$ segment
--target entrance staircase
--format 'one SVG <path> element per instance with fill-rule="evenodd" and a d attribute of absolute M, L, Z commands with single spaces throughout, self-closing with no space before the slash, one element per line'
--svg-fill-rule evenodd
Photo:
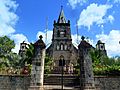
<path fill-rule="evenodd" d="M 44 85 L 46 89 L 44 90 L 54 90 L 59 89 L 60 90 L 62 86 L 62 75 L 60 74 L 47 74 L 49 75 L 45 75 L 44 78 Z M 79 90 L 79 86 L 80 86 L 79 82 L 79 78 L 75 75 L 69 74 L 64 74 L 63 77 L 63 88 L 67 90 Z"/>

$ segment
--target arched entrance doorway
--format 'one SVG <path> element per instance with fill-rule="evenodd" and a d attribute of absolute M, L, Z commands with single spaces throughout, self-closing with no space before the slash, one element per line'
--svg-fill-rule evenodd
<path fill-rule="evenodd" d="M 63 72 L 63 68 L 65 65 L 65 60 L 63 55 L 62 54 L 59 58 L 59 73 L 62 73 Z"/>
<path fill-rule="evenodd" d="M 65 66 L 65 62 L 64 57 L 65 56 L 61 55 L 59 61 L 59 66 Z"/>

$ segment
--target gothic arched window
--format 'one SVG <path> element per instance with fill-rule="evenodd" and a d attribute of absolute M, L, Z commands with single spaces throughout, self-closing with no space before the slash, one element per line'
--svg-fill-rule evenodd
<path fill-rule="evenodd" d="M 67 44 L 65 44 L 64 49 L 67 50 Z"/>
<path fill-rule="evenodd" d="M 57 50 L 61 49 L 60 48 L 58 44 L 57 46 Z"/>
<path fill-rule="evenodd" d="M 61 44 L 61 50 L 63 50 L 64 46 L 65 45 Z"/>
<path fill-rule="evenodd" d="M 59 62 L 59 66 L 65 66 L 65 63 L 64 56 L 61 55 L 60 58 Z"/>
<path fill-rule="evenodd" d="M 58 29 L 57 34 L 57 36 L 60 37 L 60 31 Z"/>

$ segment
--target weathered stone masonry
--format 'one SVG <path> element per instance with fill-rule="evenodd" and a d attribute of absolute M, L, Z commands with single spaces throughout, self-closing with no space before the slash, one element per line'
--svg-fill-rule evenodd
<path fill-rule="evenodd" d="M 0 90 L 28 90 L 28 89 L 30 85 L 30 79 L 31 77 L 30 76 L 20 75 L 0 75 Z"/>
<path fill-rule="evenodd" d="M 0 75 L 0 90 L 28 90 L 28 89 L 30 85 L 30 79 L 31 77 L 30 76 L 16 75 Z M 100 90 L 120 90 L 120 77 L 107 77 L 103 76 L 99 77 L 97 76 L 95 77 L 94 78 L 96 83 L 99 84 L 100 88 Z"/>
<path fill-rule="evenodd" d="M 89 43 L 84 40 L 86 38 L 82 36 L 82 40 L 78 47 L 79 49 L 79 53 L 80 67 L 80 90 L 95 90 L 95 86 L 93 74 L 92 64 L 92 60 L 89 52 L 92 47 Z"/>
<path fill-rule="evenodd" d="M 41 34 L 39 38 L 40 38 L 40 39 L 34 43 L 34 50 L 35 48 L 34 56 L 32 61 L 32 65 L 31 78 L 31 82 L 29 90 L 34 90 L 32 89 L 38 90 L 42 90 L 43 89 L 43 85 L 44 73 L 44 68 L 45 54 L 45 46 L 46 48 L 45 44 L 42 39 L 42 38 Z"/>

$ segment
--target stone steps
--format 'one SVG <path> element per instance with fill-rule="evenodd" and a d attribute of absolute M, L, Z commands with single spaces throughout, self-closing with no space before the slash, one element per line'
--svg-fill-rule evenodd
<path fill-rule="evenodd" d="M 62 86 L 61 80 L 62 82 L 62 78 L 61 74 L 49 74 L 49 75 L 44 77 L 44 86 L 45 90 L 60 90 Z M 64 90 L 80 90 L 80 83 L 78 82 L 80 82 L 79 78 L 75 75 L 72 75 L 66 74 L 64 75 L 63 76 L 63 84 Z M 99 90 L 100 90 L 98 86 L 97 85 L 96 83 L 95 87 L 90 89 L 91 88 L 87 89 L 89 88 L 87 86 L 85 90 Z"/>
<path fill-rule="evenodd" d="M 49 75 L 44 77 L 44 85 L 61 85 L 62 83 L 62 75 L 58 74 L 53 74 L 55 75 Z M 63 75 L 63 85 L 66 86 L 76 86 L 78 84 L 79 85 L 78 81 L 79 83 L 79 80 L 75 79 L 78 77 L 74 75 L 68 75 L 70 74 L 66 75 Z"/>

